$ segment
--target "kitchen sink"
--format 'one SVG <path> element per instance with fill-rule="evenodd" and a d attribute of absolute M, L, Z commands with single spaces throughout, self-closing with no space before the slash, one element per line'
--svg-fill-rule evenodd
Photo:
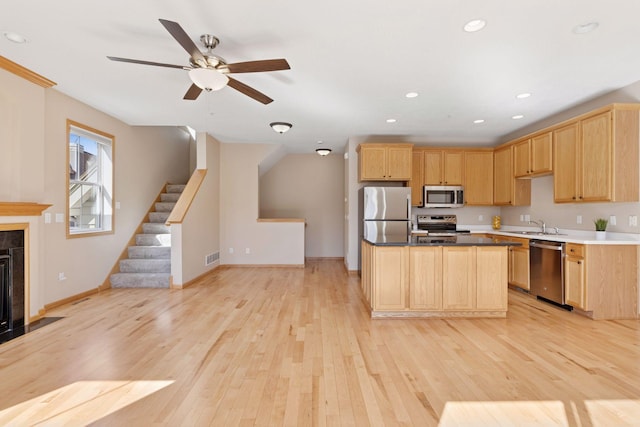
<path fill-rule="evenodd" d="M 514 234 L 530 235 L 547 236 L 563 236 L 567 234 L 546 232 L 536 231 L 515 231 Z"/>

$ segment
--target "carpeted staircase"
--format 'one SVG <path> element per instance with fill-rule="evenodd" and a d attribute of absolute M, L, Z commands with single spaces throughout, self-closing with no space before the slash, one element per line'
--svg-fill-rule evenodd
<path fill-rule="evenodd" d="M 143 223 L 142 228 L 143 233 L 135 235 L 135 246 L 128 247 L 128 258 L 121 260 L 119 266 L 120 272 L 110 276 L 111 288 L 169 288 L 169 279 L 171 271 L 171 240 L 170 227 L 164 224 L 185 186 L 183 185 L 167 184 L 165 193 L 160 194 L 160 201 L 155 204 L 155 211 L 149 213 L 148 218 L 149 222 Z"/>

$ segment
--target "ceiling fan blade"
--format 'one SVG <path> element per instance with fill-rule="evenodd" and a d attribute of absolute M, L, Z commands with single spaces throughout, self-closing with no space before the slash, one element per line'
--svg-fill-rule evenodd
<path fill-rule="evenodd" d="M 266 105 L 272 102 L 274 100 L 245 84 L 238 81 L 228 76 L 229 80 L 227 85 L 240 92 Z"/>
<path fill-rule="evenodd" d="M 177 65 L 169 64 L 154 62 L 139 60 L 124 58 L 117 57 L 107 56 L 107 58 L 113 61 L 132 63 L 145 65 L 167 67 L 181 69 L 187 69 L 188 67 Z"/>
<path fill-rule="evenodd" d="M 176 22 L 171 21 L 162 19 L 159 19 L 160 22 L 175 39 L 189 54 L 195 61 L 202 60 L 200 61 L 205 61 L 205 59 L 201 52 L 195 44 L 190 38 L 181 26 Z"/>
<path fill-rule="evenodd" d="M 201 88 L 194 84 L 192 84 L 186 93 L 183 98 L 185 100 L 196 100 L 202 91 L 202 89 Z"/>
<path fill-rule="evenodd" d="M 237 73 L 260 72 L 273 71 L 286 70 L 291 69 L 286 59 L 272 59 L 270 60 L 263 60 L 243 62 L 239 63 L 227 64 L 227 67 L 231 73 Z"/>

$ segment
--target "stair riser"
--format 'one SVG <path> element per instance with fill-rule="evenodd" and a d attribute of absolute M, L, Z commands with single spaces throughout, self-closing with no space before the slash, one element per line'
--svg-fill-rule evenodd
<path fill-rule="evenodd" d="M 148 234 L 169 234 L 170 232 L 170 227 L 166 225 L 163 223 L 143 223 L 142 230 L 143 228 L 143 233 Z"/>
<path fill-rule="evenodd" d="M 137 234 L 136 237 L 136 246 L 171 246 L 171 234 Z"/>
<path fill-rule="evenodd" d="M 166 192 L 169 193 L 180 193 L 184 190 L 185 186 L 185 185 L 170 184 L 166 186 Z"/>
<path fill-rule="evenodd" d="M 134 259 L 171 259 L 171 247 L 164 247 L 160 246 L 152 247 L 145 247 L 133 246 L 128 248 L 128 254 L 129 258 Z"/>
<path fill-rule="evenodd" d="M 120 261 L 120 272 L 125 273 L 171 273 L 171 259 L 127 259 Z"/>
<path fill-rule="evenodd" d="M 175 203 L 171 202 L 157 202 L 159 203 L 155 203 L 155 211 L 158 212 L 171 212 L 175 205 Z"/>
<path fill-rule="evenodd" d="M 177 202 L 181 194 L 182 193 L 162 193 L 160 197 L 161 198 L 161 202 L 169 202 L 173 203 Z"/>
<path fill-rule="evenodd" d="M 122 273 L 116 273 L 111 276 L 110 281 L 112 288 L 169 288 L 169 274 L 164 273 L 152 274 Z"/>
<path fill-rule="evenodd" d="M 168 212 L 150 212 L 149 215 L 149 221 L 152 223 L 166 223 L 170 213 Z"/>

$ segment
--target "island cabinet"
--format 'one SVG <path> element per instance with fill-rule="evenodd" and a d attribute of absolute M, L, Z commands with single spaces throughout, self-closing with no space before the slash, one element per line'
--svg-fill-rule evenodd
<path fill-rule="evenodd" d="M 639 186 L 638 147 L 640 140 L 640 118 L 638 106 L 614 105 L 577 118 L 557 127 L 553 130 L 554 198 L 555 203 L 572 202 L 630 202 L 639 201 Z"/>
<path fill-rule="evenodd" d="M 509 246 L 508 263 L 508 268 L 509 272 L 508 279 L 509 284 L 525 290 L 530 290 L 530 262 L 529 239 L 500 235 L 491 234 L 488 236 L 497 241 L 519 243 L 520 246 Z"/>
<path fill-rule="evenodd" d="M 595 319 L 638 319 L 638 245 L 586 245 L 567 243 L 565 249 L 566 255 L 564 263 L 565 295 L 565 303 Z"/>
<path fill-rule="evenodd" d="M 552 154 L 552 132 L 547 131 L 518 142 L 514 143 L 514 173 L 516 178 L 525 178 L 546 175 L 553 173 Z"/>
<path fill-rule="evenodd" d="M 531 204 L 531 184 L 530 180 L 516 179 L 513 166 L 513 145 L 510 145 L 498 148 L 494 151 L 494 205 L 501 205 L 522 206 Z"/>
<path fill-rule="evenodd" d="M 505 317 L 507 308 L 507 246 L 375 246 L 363 241 L 361 284 L 364 296 L 371 310 L 372 317 Z"/>
<path fill-rule="evenodd" d="M 412 177 L 412 144 L 392 144 L 364 143 L 359 145 L 357 149 L 359 157 L 359 181 L 409 181 Z"/>

